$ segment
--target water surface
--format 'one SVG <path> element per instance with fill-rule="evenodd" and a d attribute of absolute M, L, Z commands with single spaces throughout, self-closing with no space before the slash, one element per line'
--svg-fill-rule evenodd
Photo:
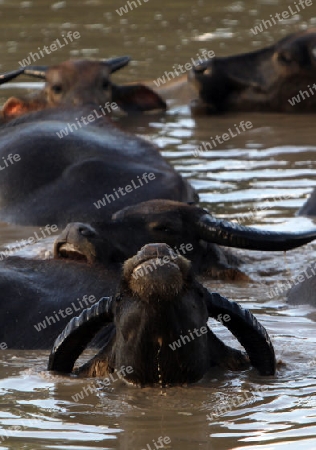
<path fill-rule="evenodd" d="M 258 449 L 262 450 L 313 449 L 316 441 L 315 312 L 312 307 L 304 306 L 295 308 L 287 305 L 283 296 L 271 296 L 271 290 L 295 276 L 314 261 L 315 247 L 313 243 L 300 249 L 283 254 L 264 255 L 256 252 L 251 255 L 241 252 L 247 260 L 244 269 L 253 279 L 250 283 L 230 284 L 203 279 L 207 285 L 252 310 L 270 333 L 280 363 L 276 377 L 261 377 L 253 370 L 237 373 L 216 371 L 196 386 L 167 389 L 137 389 L 117 383 L 99 390 L 93 381 L 53 376 L 45 372 L 49 352 L 0 351 L 0 437 L 0 449 L 57 449 L 88 450 L 105 449 L 139 450 L 153 446 L 159 437 L 169 437 L 172 441 L 165 448 L 188 450 Z M 121 16 L 115 11 L 126 3 L 111 0 L 68 1 L 59 2 L 2 0 L 0 4 L 0 71 L 14 70 L 23 59 L 59 38 L 69 31 L 80 33 L 81 38 L 40 60 L 38 64 L 53 64 L 71 58 L 95 57 L 104 58 L 127 54 L 133 58 L 130 66 L 114 75 L 117 82 L 155 79 L 172 70 L 174 64 L 184 64 L 206 49 L 214 51 L 217 56 L 252 50 L 269 44 L 291 32 L 315 25 L 315 5 L 255 36 L 250 30 L 263 19 L 286 10 L 293 3 L 286 1 L 190 1 L 164 2 L 151 0 Z M 202 204 L 218 216 L 263 228 L 297 231 L 315 226 L 310 220 L 294 216 L 316 183 L 315 144 L 315 117 L 272 114 L 243 114 L 218 117 L 192 117 L 188 108 L 182 104 L 173 106 L 167 115 L 123 120 L 121 126 L 155 141 L 162 153 L 199 191 Z M 250 121 L 254 126 L 246 132 L 195 157 L 196 149 L 216 135 L 226 132 L 241 120 Z M 0 228 L 0 244 L 4 247 L 30 237 L 38 228 L 15 227 L 2 224 Z M 20 83 L 31 80 L 22 79 L 0 90 L 0 102 L 23 91 Z M 228 344 L 237 345 L 232 337 L 218 324 L 212 325 Z M 88 394 L 78 401 L 73 400 L 85 387 Z M 21 249 L 28 255 L 36 250 L 28 247 Z"/>

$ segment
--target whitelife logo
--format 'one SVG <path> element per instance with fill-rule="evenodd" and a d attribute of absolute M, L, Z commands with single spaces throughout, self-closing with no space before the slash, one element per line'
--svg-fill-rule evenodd
<path fill-rule="evenodd" d="M 59 39 L 57 39 L 51 43 L 49 47 L 44 45 L 43 48 L 38 47 L 39 52 L 30 52 L 28 57 L 19 62 L 19 65 L 23 68 L 44 57 L 59 49 L 64 47 L 74 40 L 79 39 L 81 34 L 77 31 L 73 32 L 69 31 L 66 38 L 63 34 L 62 37 L 65 44 L 61 43 Z"/>

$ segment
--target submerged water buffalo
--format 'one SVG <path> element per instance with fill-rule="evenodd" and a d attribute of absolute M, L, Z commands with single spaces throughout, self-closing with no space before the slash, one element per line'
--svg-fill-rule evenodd
<path fill-rule="evenodd" d="M 109 120 L 103 117 L 79 126 L 79 117 L 87 117 L 95 111 L 96 105 L 77 106 L 53 108 L 29 113 L 11 121 L 0 128 L 0 220 L 23 225 L 39 225 L 54 224 L 63 226 L 72 221 L 103 220 L 122 207 L 155 198 L 162 198 L 183 201 L 197 201 L 197 196 L 193 188 L 163 158 L 156 147 L 146 140 L 122 131 Z"/>
<path fill-rule="evenodd" d="M 50 349 L 55 339 L 66 325 L 70 318 L 78 314 L 84 309 L 94 304 L 108 292 L 115 294 L 116 287 L 120 276 L 120 269 L 114 266 L 107 268 L 101 265 L 96 264 L 92 266 L 78 261 L 50 260 L 27 260 L 17 257 L 9 257 L 0 264 L 0 290 L 1 294 L 0 309 L 0 343 L 5 343 L 6 348 L 15 349 Z"/>
<path fill-rule="evenodd" d="M 316 112 L 316 86 L 315 82 L 316 70 L 316 29 L 312 28 L 292 34 L 271 45 L 260 50 L 228 57 L 215 57 L 193 68 L 189 75 L 189 80 L 196 88 L 199 94 L 200 104 L 213 113 L 220 113 L 228 111 L 271 111 L 291 113 L 300 112 Z"/>
<path fill-rule="evenodd" d="M 287 298 L 289 303 L 294 304 L 308 304 L 316 306 L 316 264 L 312 263 L 303 268 L 305 269 L 290 281 L 289 279 L 289 286 L 293 286 L 287 291 Z M 298 212 L 299 215 L 311 217 L 316 217 L 316 190 L 315 188 L 307 201 Z"/>
<path fill-rule="evenodd" d="M 316 264 L 311 264 L 306 266 L 302 272 L 298 274 L 295 278 L 289 281 L 289 287 L 292 283 L 292 287 L 288 290 L 287 295 L 288 302 L 292 304 L 308 304 L 316 306 Z M 299 215 L 311 217 L 316 217 L 316 190 L 315 188 L 309 198 L 298 212 Z M 284 290 L 282 288 L 282 293 Z"/>
<path fill-rule="evenodd" d="M 299 215 L 311 217 L 315 217 L 316 215 L 316 189 L 314 189 L 308 199 L 301 208 L 298 213 Z"/>
<path fill-rule="evenodd" d="M 106 294 L 114 295 L 120 278 L 122 263 L 134 255 L 144 244 L 158 242 L 162 243 L 167 242 L 178 255 L 184 256 L 192 261 L 192 268 L 196 272 L 207 270 L 210 275 L 219 277 L 241 278 L 245 276 L 237 270 L 237 258 L 228 259 L 227 254 L 213 243 L 229 246 L 238 246 L 243 248 L 267 250 L 285 250 L 301 245 L 316 237 L 316 233 L 286 233 L 266 232 L 244 227 L 237 227 L 227 222 L 212 217 L 207 211 L 197 207 L 176 202 L 160 200 L 154 200 L 139 204 L 116 213 L 111 221 L 90 224 L 74 223 L 67 226 L 55 243 L 54 248 L 55 260 L 29 260 L 18 257 L 9 257 L 0 262 L 0 343 L 5 342 L 9 348 L 26 349 L 46 349 L 51 347 L 55 338 L 62 330 L 70 318 L 87 307 L 94 304 Z"/>
<path fill-rule="evenodd" d="M 294 278 L 287 283 L 292 286 L 287 293 L 287 299 L 288 303 L 296 305 L 311 305 L 316 307 L 316 263 L 311 264 L 306 266 L 303 271 Z"/>
<path fill-rule="evenodd" d="M 3 107 L 2 114 L 3 119 L 8 120 L 31 111 L 41 110 L 50 107 L 55 107 L 62 104 L 79 106 L 80 105 L 94 104 L 99 107 L 101 106 L 106 113 L 110 112 L 113 107 L 107 112 L 106 107 L 117 105 L 124 111 L 146 111 L 166 108 L 166 104 L 154 91 L 142 84 L 133 84 L 121 86 L 114 84 L 109 76 L 129 63 L 130 58 L 125 56 L 102 61 L 86 60 L 70 60 L 54 66 L 29 66 L 4 74 L 0 76 L 0 85 L 22 74 L 46 80 L 45 86 L 42 91 L 34 92 L 32 96 L 24 99 L 13 97 L 8 100 Z"/>
<path fill-rule="evenodd" d="M 243 368 L 249 358 L 251 364 L 263 375 L 274 375 L 276 367 L 273 346 L 266 331 L 249 311 L 215 293 L 211 293 L 195 280 L 189 261 L 173 252 L 166 244 L 148 244 L 139 251 L 137 255 L 125 262 L 121 281 L 116 295 L 102 300 L 96 305 L 82 312 L 80 316 L 73 319 L 56 341 L 50 357 L 48 369 L 63 372 L 71 372 L 76 360 L 98 331 L 110 324 L 115 327 L 115 332 L 97 355 L 76 372 L 82 375 L 98 377 L 104 377 L 124 367 L 131 367 L 122 377 L 127 381 L 141 386 L 158 384 L 162 386 L 199 381 L 214 364 L 226 368 Z M 224 324 L 246 349 L 247 357 L 239 351 L 225 345 L 207 326 L 208 317 L 219 319 L 224 315 L 227 319 Z M 175 345 L 181 337 L 186 338 L 182 344 Z"/>
<path fill-rule="evenodd" d="M 122 262 L 131 257 L 145 244 L 158 242 L 166 243 L 191 261 L 195 271 L 199 273 L 204 272 L 213 277 L 236 279 L 241 279 L 245 277 L 238 269 L 239 258 L 217 246 L 244 248 L 250 250 L 275 251 L 285 251 L 305 244 L 316 238 L 316 230 L 300 233 L 292 233 L 270 232 L 242 226 L 213 217 L 208 211 L 199 207 L 178 202 L 158 199 L 143 202 L 133 206 L 127 207 L 113 215 L 112 220 L 87 224 L 79 223 L 70 223 L 55 242 L 55 257 L 83 258 L 90 263 L 100 262 L 107 265 Z"/>
<path fill-rule="evenodd" d="M 77 72 L 75 87 L 69 87 L 69 64 L 65 66 L 65 71 L 53 69 L 48 71 L 49 77 L 48 89 L 45 94 L 53 104 L 60 101 L 61 105 L 23 114 L 0 127 L 0 220 L 25 225 L 42 225 L 51 224 L 64 225 L 73 220 L 87 221 L 104 219 L 122 207 L 153 198 L 166 198 L 183 201 L 197 201 L 197 196 L 194 190 L 163 158 L 156 147 L 148 141 L 122 131 L 100 110 L 100 101 L 111 101 L 112 87 L 107 74 L 125 64 L 125 60 L 112 62 L 92 64 L 90 73 L 86 68 L 82 83 Z M 65 85 L 65 92 L 56 88 L 63 81 Z M 16 73 L 11 73 L 6 76 L 11 79 Z"/>

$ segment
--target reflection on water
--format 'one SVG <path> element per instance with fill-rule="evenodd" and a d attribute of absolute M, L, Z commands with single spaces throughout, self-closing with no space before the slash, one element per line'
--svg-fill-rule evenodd
<path fill-rule="evenodd" d="M 253 370 L 236 374 L 217 371 L 196 386 L 167 389 L 162 392 L 157 389 L 136 389 L 122 385 L 100 389 L 76 403 L 73 397 L 92 381 L 52 376 L 45 372 L 48 352 L 16 352 L 0 351 L 1 404 L 0 419 L 0 449 L 151 449 L 159 438 L 168 436 L 172 441 L 164 448 L 209 450 L 242 449 L 282 450 L 288 448 L 309 450 L 315 447 L 316 432 L 315 401 L 315 314 L 312 307 L 288 307 L 282 296 L 269 298 L 268 292 L 279 283 L 294 277 L 314 260 L 315 243 L 285 255 L 252 253 L 251 258 L 243 252 L 246 270 L 254 282 L 240 285 L 203 280 L 209 287 L 251 309 L 269 331 L 275 345 L 277 357 L 281 361 L 276 378 L 262 378 Z M 18 68 L 18 62 L 59 38 L 68 31 L 80 33 L 81 38 L 34 63 L 51 64 L 70 58 L 96 57 L 101 58 L 129 54 L 133 60 L 130 66 L 114 75 L 116 81 L 152 80 L 173 69 L 174 64 L 185 64 L 206 48 L 220 55 L 251 50 L 270 43 L 291 32 L 313 25 L 316 9 L 314 5 L 255 36 L 249 29 L 272 15 L 288 10 L 289 1 L 181 1 L 162 6 L 157 0 L 152 0 L 119 17 L 115 10 L 126 3 L 112 0 L 105 3 L 98 0 L 50 2 L 3 0 L 0 5 L 0 29 L 1 71 Z M 199 192 L 203 204 L 219 217 L 238 220 L 242 223 L 276 229 L 299 230 L 313 226 L 310 220 L 295 217 L 295 213 L 316 183 L 314 116 L 243 114 L 218 117 L 192 117 L 188 108 L 182 104 L 172 106 L 168 114 L 143 118 L 129 117 L 121 120 L 122 127 L 145 136 L 156 143 L 165 157 L 186 177 L 190 179 Z M 207 148 L 196 157 L 194 152 L 205 142 L 234 128 L 242 120 L 252 122 L 252 128 L 222 144 Z M 8 226 L 3 224 L 1 228 L 0 244 L 4 245 L 27 239 L 39 230 L 35 227 Z M 15 83 L 0 90 L 0 102 L 31 87 Z M 217 324 L 211 324 L 227 343 L 237 345 L 231 336 Z M 30 256 L 39 249 L 27 246 L 20 250 Z M 46 243 L 38 242 L 42 254 L 53 239 Z M 21 77 L 21 83 L 30 81 Z"/>

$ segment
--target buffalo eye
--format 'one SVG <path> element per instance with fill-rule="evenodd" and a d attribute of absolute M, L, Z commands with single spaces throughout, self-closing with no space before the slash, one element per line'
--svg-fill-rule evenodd
<path fill-rule="evenodd" d="M 279 52 L 278 58 L 279 62 L 286 64 L 290 64 L 292 61 L 292 57 L 290 53 L 288 52 L 281 52 L 280 54 Z"/>
<path fill-rule="evenodd" d="M 152 228 L 155 231 L 167 233 L 173 233 L 173 232 L 172 228 L 167 225 L 157 225 Z"/>
<path fill-rule="evenodd" d="M 62 86 L 60 85 L 53 85 L 51 88 L 52 91 L 56 94 L 60 94 L 62 91 Z"/>

